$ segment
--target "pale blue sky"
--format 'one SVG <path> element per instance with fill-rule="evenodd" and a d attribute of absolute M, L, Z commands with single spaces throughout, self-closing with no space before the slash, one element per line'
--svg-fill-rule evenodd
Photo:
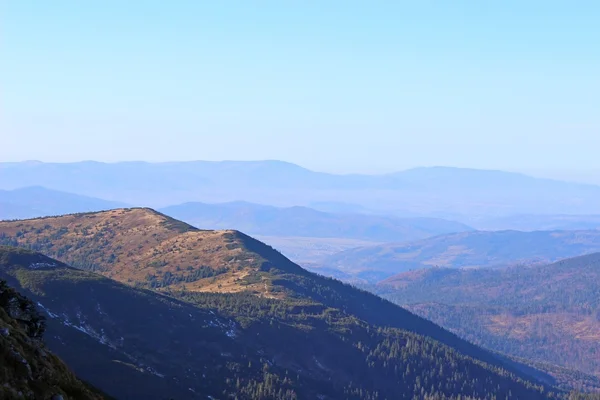
<path fill-rule="evenodd" d="M 338 172 L 373 172 L 397 170 L 412 166 L 445 165 L 518 170 L 587 170 L 600 168 L 600 1 L 469 1 L 153 1 L 147 0 L 55 1 L 7 0 L 0 9 L 1 132 L 0 160 L 76 161 L 163 160 L 281 159 L 319 170 Z"/>

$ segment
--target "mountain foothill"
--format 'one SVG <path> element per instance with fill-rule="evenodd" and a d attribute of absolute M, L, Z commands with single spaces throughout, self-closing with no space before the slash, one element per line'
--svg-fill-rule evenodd
<path fill-rule="evenodd" d="M 240 232 L 200 230 L 150 209 L 135 208 L 43 218 L 1 222 L 1 278 L 36 304 L 47 319 L 45 338 L 48 348 L 64 360 L 81 379 L 110 396 L 129 399 L 230 397 L 245 398 L 299 399 L 310 398 L 335 399 L 423 398 L 427 399 L 560 398 L 568 395 L 554 388 L 553 376 L 483 349 L 386 300 L 333 279 L 308 272 L 268 246 Z"/>

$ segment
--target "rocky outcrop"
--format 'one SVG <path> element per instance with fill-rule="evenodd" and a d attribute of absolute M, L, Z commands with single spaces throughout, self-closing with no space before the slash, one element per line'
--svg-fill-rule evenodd
<path fill-rule="evenodd" d="M 103 399 L 102 395 L 96 393 L 76 378 L 60 360 L 46 349 L 42 339 L 45 328 L 45 319 L 37 310 L 33 302 L 7 286 L 6 281 L 0 281 L 0 399 L 57 399 L 68 400 L 72 399 L 93 400 Z"/>
<path fill-rule="evenodd" d="M 40 314 L 33 302 L 7 286 L 5 281 L 0 281 L 0 307 L 4 308 L 9 317 L 17 321 L 30 338 L 41 339 L 45 330 L 45 317 Z"/>

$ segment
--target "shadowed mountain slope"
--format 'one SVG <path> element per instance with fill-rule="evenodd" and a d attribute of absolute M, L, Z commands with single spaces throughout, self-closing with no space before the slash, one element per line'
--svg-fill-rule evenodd
<path fill-rule="evenodd" d="M 457 337 L 433 324 L 380 298 L 337 281 L 309 273 L 261 242 L 235 231 L 218 232 L 198 230 L 148 209 L 131 209 L 6 223 L 0 225 L 3 241 L 36 248 L 48 254 L 55 252 L 62 259 L 84 268 L 92 265 L 94 270 L 135 286 L 151 287 L 168 295 L 167 302 L 182 301 L 182 307 L 194 307 L 204 316 L 215 314 L 222 321 L 214 325 L 231 327 L 220 333 L 212 365 L 222 365 L 219 390 L 228 391 L 238 378 L 244 390 L 253 391 L 266 377 L 265 370 L 276 375 L 277 390 L 286 388 L 285 371 L 291 374 L 288 389 L 299 394 L 299 398 L 338 398 L 343 393 L 350 398 L 373 398 L 375 390 L 385 397 L 400 394 L 412 399 L 416 375 L 407 372 L 407 362 L 417 374 L 435 374 L 431 382 L 446 382 L 439 386 L 424 388 L 425 392 L 449 396 L 468 392 L 478 398 L 489 398 L 491 386 L 486 383 L 475 392 L 459 388 L 453 383 L 462 373 L 452 367 L 440 375 L 436 365 L 464 365 L 454 356 L 468 361 L 459 371 L 483 375 L 477 380 L 494 385 L 493 394 L 513 392 L 532 398 L 545 398 L 536 388 L 517 378 L 550 380 L 543 374 L 500 358 Z M 48 274 L 57 278 L 42 278 L 42 271 L 20 268 L 12 270 L 13 281 L 34 293 L 47 293 L 56 284 L 68 286 L 53 288 L 53 295 L 39 301 L 48 308 L 51 299 L 75 292 L 98 293 L 91 285 L 101 281 L 105 287 L 117 285 L 120 292 L 133 296 L 161 296 L 120 285 L 85 271 L 69 272 L 54 269 Z M 185 272 L 189 278 L 167 279 L 161 269 L 176 270 L 183 256 L 179 253 L 191 253 L 192 269 Z M 89 325 L 103 320 L 97 316 L 96 304 L 103 310 L 108 306 L 92 297 L 85 320 Z M 187 326 L 190 312 L 186 311 L 167 326 L 179 326 L 192 334 L 198 328 Z M 111 307 L 118 307 L 124 322 L 110 326 L 126 329 L 127 305 L 135 302 L 123 299 Z M 192 369 L 190 357 L 204 350 L 198 349 L 178 358 L 177 364 Z M 172 354 L 171 337 L 166 335 L 157 350 Z M 120 337 L 139 337 L 140 333 L 115 331 L 111 344 Z M 147 357 L 159 357 L 154 351 L 141 362 L 158 370 L 162 362 L 151 364 Z M 220 270 L 211 277 L 197 276 L 195 271 Z M 153 310 L 150 306 L 147 313 L 158 316 L 172 313 Z M 169 241 L 166 251 L 154 250 L 163 241 Z M 407 343 L 415 343 L 414 352 L 409 356 Z M 484 377 L 488 370 L 502 378 Z M 149 279 L 138 271 L 162 277 Z M 148 256 L 140 260 L 133 249 Z M 207 365 L 194 364 L 195 372 Z M 240 273 L 231 280 L 222 276 Z M 139 339 L 133 343 L 146 343 L 146 339 Z M 77 304 L 71 304 L 76 317 Z M 192 344 L 182 342 L 183 350 Z M 151 326 L 146 331 L 162 330 Z M 463 375 L 460 382 L 471 381 Z M 479 366 L 473 371 L 468 363 Z M 31 285 L 38 281 L 42 289 Z M 65 279 L 69 276 L 81 276 L 76 279 Z M 93 330 L 106 329 L 97 325 Z M 423 364 L 427 358 L 432 364 Z"/>
<path fill-rule="evenodd" d="M 453 349 L 422 336 L 391 328 L 377 328 L 343 311 L 309 299 L 283 300 L 266 299 L 247 294 L 180 293 L 181 301 L 152 292 L 137 290 L 92 273 L 73 269 L 59 262 L 37 254 L 1 248 L 0 276 L 30 295 L 48 317 L 49 345 L 82 376 L 116 397 L 125 399 L 199 399 L 235 394 L 239 398 L 267 398 L 278 399 L 311 398 L 336 399 L 342 397 L 357 399 L 377 399 L 376 391 L 389 399 L 390 395 L 412 398 L 422 389 L 436 398 L 450 398 L 449 394 L 470 393 L 485 400 L 500 393 L 535 399 L 551 397 L 506 371 L 462 355 Z M 432 382 L 441 382 L 443 389 L 420 383 L 426 377 Z M 469 384 L 473 378 L 482 383 L 473 386 Z"/>
<path fill-rule="evenodd" d="M 81 381 L 66 367 L 62 361 L 48 350 L 43 341 L 43 336 L 46 326 L 44 318 L 36 308 L 35 304 L 8 286 L 4 280 L 0 280 L 0 383 L 0 399 L 55 399 L 76 400 L 99 400 L 105 397 Z M 0 246 L 0 266 L 9 263 L 22 256 L 23 252 L 12 249 L 8 251 Z M 37 257 L 35 261 L 39 261 L 42 257 Z"/>

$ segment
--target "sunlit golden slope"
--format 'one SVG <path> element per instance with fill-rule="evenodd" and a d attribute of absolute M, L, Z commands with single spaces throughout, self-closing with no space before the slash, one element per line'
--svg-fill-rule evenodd
<path fill-rule="evenodd" d="M 260 247 L 255 240 L 239 232 L 231 230 L 220 231 L 200 230 L 147 208 L 132 208 L 93 213 L 80 214 L 16 221 L 0 222 L 0 243 L 28 247 L 77 267 L 94 271 L 121 282 L 163 290 L 184 289 L 194 291 L 235 292 L 247 290 L 271 297 L 270 284 L 259 272 L 266 260 L 250 248 Z M 281 256 L 281 269 L 297 267 Z"/>

